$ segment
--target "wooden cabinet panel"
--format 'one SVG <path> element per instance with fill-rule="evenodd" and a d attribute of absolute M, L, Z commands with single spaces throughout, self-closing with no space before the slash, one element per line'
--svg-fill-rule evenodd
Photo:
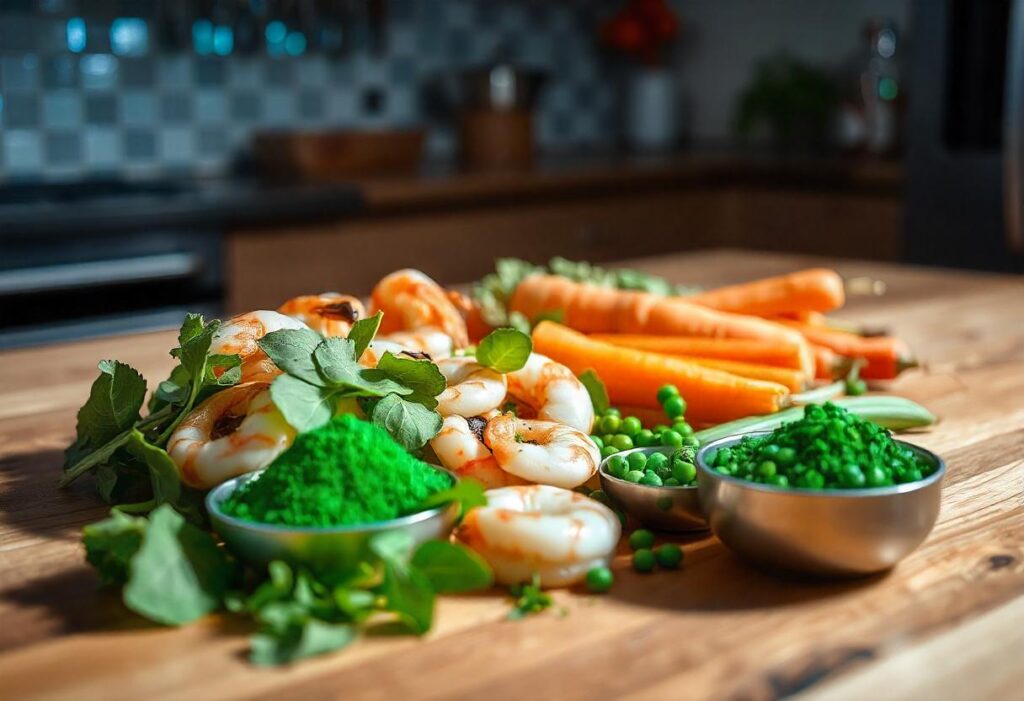
<path fill-rule="evenodd" d="M 719 203 L 725 192 L 689 190 L 512 206 L 492 207 L 375 218 L 361 218 L 321 225 L 233 232 L 227 242 L 228 306 L 233 311 L 274 307 L 293 295 L 332 290 L 366 295 L 381 276 L 400 267 L 416 267 L 447 283 L 475 280 L 493 269 L 495 257 L 513 256 L 543 262 L 557 255 L 594 261 L 708 247 L 723 239 L 726 209 Z"/>

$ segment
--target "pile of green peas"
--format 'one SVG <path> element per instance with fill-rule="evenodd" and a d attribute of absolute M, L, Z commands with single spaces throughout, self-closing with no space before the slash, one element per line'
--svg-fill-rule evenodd
<path fill-rule="evenodd" d="M 634 416 L 623 417 L 620 410 L 614 407 L 610 407 L 596 418 L 594 432 L 591 438 L 601 451 L 603 457 L 608 457 L 617 453 L 637 447 L 652 447 L 661 445 L 669 447 L 691 446 L 695 448 L 700 444 L 694 435 L 694 430 L 685 420 L 686 401 L 679 395 L 677 388 L 671 385 L 665 385 L 657 392 L 657 397 L 672 425 L 659 424 L 650 429 L 644 428 L 640 419 Z"/>
<path fill-rule="evenodd" d="M 678 545 L 669 543 L 654 548 L 654 535 L 651 531 L 644 529 L 637 529 L 631 533 L 628 540 L 630 548 L 634 551 L 632 561 L 634 570 L 641 573 L 651 573 L 657 565 L 664 569 L 672 570 L 680 568 L 684 558 L 683 551 Z"/>
<path fill-rule="evenodd" d="M 638 447 L 651 447 L 662 446 L 675 449 L 672 454 L 656 453 L 648 456 L 641 453 L 634 453 L 625 458 L 609 460 L 608 469 L 611 475 L 633 482 L 657 486 L 691 486 L 696 478 L 696 470 L 693 464 L 694 453 L 699 444 L 693 428 L 685 419 L 686 403 L 674 385 L 664 385 L 657 392 L 657 399 L 671 425 L 659 424 L 650 429 L 644 428 L 639 418 L 632 416 L 622 417 L 619 409 L 611 407 L 596 418 L 595 434 L 590 437 L 600 450 L 603 458 L 610 458 L 618 453 Z"/>

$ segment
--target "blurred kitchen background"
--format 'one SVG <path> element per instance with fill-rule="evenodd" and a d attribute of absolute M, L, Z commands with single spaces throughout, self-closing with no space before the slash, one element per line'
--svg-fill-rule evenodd
<path fill-rule="evenodd" d="M 0 347 L 179 324 L 183 308 L 217 314 L 276 305 L 291 295 L 329 289 L 365 294 L 379 276 L 398 267 L 417 266 L 445 283 L 473 281 L 492 269 L 495 257 L 512 255 L 542 262 L 554 255 L 596 261 L 725 246 L 1020 272 L 1024 65 L 1024 15 L 1013 0 L 89 0 L 0 0 Z"/>

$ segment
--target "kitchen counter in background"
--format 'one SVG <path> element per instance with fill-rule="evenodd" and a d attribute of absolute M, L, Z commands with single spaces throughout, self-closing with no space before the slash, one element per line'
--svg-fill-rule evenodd
<path fill-rule="evenodd" d="M 461 172 L 449 165 L 429 165 L 416 175 L 351 180 L 364 199 L 364 209 L 342 219 L 309 225 L 242 226 L 231 229 L 226 245 L 227 305 L 230 311 L 275 307 L 290 296 L 330 289 L 365 295 L 379 277 L 399 267 L 415 266 L 440 279 L 476 280 L 493 268 L 495 257 L 514 256 L 542 263 L 557 255 L 601 263 L 628 255 L 652 255 L 720 246 L 791 251 L 836 256 L 899 260 L 902 242 L 904 168 L 897 162 L 780 158 L 752 155 L 691 153 L 659 158 L 597 156 L 542 158 L 530 171 L 490 174 Z"/>

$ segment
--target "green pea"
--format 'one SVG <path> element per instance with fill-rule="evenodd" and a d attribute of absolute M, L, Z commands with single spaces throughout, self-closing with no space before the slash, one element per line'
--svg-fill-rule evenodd
<path fill-rule="evenodd" d="M 618 477 L 624 476 L 629 469 L 627 459 L 620 455 L 614 455 L 607 461 L 606 468 L 609 474 Z"/>
<path fill-rule="evenodd" d="M 789 481 L 786 475 L 777 474 L 770 477 L 767 481 L 767 483 L 777 487 L 782 487 L 784 488 L 789 486 Z"/>
<path fill-rule="evenodd" d="M 840 475 L 840 481 L 844 486 L 855 488 L 864 486 L 866 481 L 864 473 L 858 465 L 848 464 L 842 468 Z"/>
<path fill-rule="evenodd" d="M 622 422 L 620 416 L 607 414 L 602 417 L 600 424 L 601 431 L 605 434 L 616 434 L 620 429 Z"/>
<path fill-rule="evenodd" d="M 634 448 L 633 440 L 628 436 L 624 434 L 617 434 L 613 437 L 612 444 L 619 450 L 628 450 Z"/>
<path fill-rule="evenodd" d="M 677 448 L 682 446 L 684 441 L 683 437 L 677 432 L 671 430 L 667 430 L 661 434 L 661 444 L 668 447 L 675 447 Z"/>
<path fill-rule="evenodd" d="M 643 477 L 640 481 L 640 484 L 651 486 L 663 486 L 663 481 L 654 471 L 646 470 Z"/>
<path fill-rule="evenodd" d="M 673 460 L 672 467 L 672 476 L 682 484 L 688 484 L 696 478 L 696 467 L 692 463 L 680 460 Z"/>
<path fill-rule="evenodd" d="M 643 429 L 635 436 L 634 441 L 635 445 L 642 447 L 651 447 L 658 444 L 653 431 L 647 429 Z"/>
<path fill-rule="evenodd" d="M 685 400 L 679 396 L 675 396 L 666 400 L 663 404 L 663 408 L 666 415 L 671 419 L 676 419 L 684 415 L 687 407 Z"/>
<path fill-rule="evenodd" d="M 809 469 L 800 477 L 800 486 L 812 489 L 820 489 L 824 487 L 825 481 L 823 475 L 815 469 Z"/>
<path fill-rule="evenodd" d="M 924 478 L 920 469 L 916 468 L 912 468 L 906 472 L 906 481 L 909 482 L 918 481 Z"/>
<path fill-rule="evenodd" d="M 646 455 L 642 452 L 632 452 L 627 457 L 627 461 L 630 469 L 639 470 L 643 471 L 648 466 L 648 460 Z"/>
<path fill-rule="evenodd" d="M 882 468 L 878 466 L 872 466 L 866 471 L 865 475 L 867 486 L 876 487 L 885 486 L 889 481 L 888 477 Z"/>
<path fill-rule="evenodd" d="M 598 489 L 593 491 L 589 494 L 589 497 L 607 506 L 610 505 L 610 499 L 606 493 L 602 490 Z"/>
<path fill-rule="evenodd" d="M 761 456 L 766 459 L 774 459 L 778 454 L 780 450 L 780 446 L 770 443 L 761 447 L 760 452 Z"/>
<path fill-rule="evenodd" d="M 867 383 L 863 380 L 858 378 L 854 380 L 847 380 L 845 384 L 845 391 L 847 395 L 854 396 L 859 396 L 864 394 L 868 391 Z"/>
<path fill-rule="evenodd" d="M 652 431 L 656 434 L 661 434 L 666 431 L 670 430 L 669 427 L 663 424 L 658 424 L 653 427 Z"/>
<path fill-rule="evenodd" d="M 614 438 L 615 434 L 611 433 L 606 433 L 601 436 L 602 443 L 606 446 L 611 444 Z"/>
<path fill-rule="evenodd" d="M 616 454 L 619 450 L 612 445 L 607 445 L 601 449 L 601 454 L 602 458 L 607 458 L 612 456 Z"/>
<path fill-rule="evenodd" d="M 758 474 L 762 477 L 768 479 L 775 476 L 777 471 L 777 466 L 772 460 L 764 460 L 758 467 Z"/>
<path fill-rule="evenodd" d="M 644 529 L 637 529 L 631 533 L 628 539 L 630 548 L 634 550 L 644 549 L 648 549 L 652 547 L 654 542 L 654 535 L 650 530 Z"/>
<path fill-rule="evenodd" d="M 663 453 L 656 452 L 647 456 L 647 465 L 650 469 L 657 470 L 661 469 L 669 465 L 669 457 Z"/>
<path fill-rule="evenodd" d="M 683 445 L 689 447 L 696 448 L 700 446 L 700 442 L 698 438 L 694 435 L 690 435 L 683 438 Z"/>
<path fill-rule="evenodd" d="M 787 447 L 782 447 L 777 452 L 775 460 L 779 465 L 786 466 L 793 464 L 796 459 L 796 452 L 793 448 Z"/>
<path fill-rule="evenodd" d="M 609 415 L 616 416 L 621 418 L 621 412 L 618 408 L 614 407 L 609 407 L 603 414 L 607 416 Z"/>
<path fill-rule="evenodd" d="M 663 486 L 670 487 L 674 487 L 681 486 L 681 483 L 674 477 L 663 478 Z"/>
<path fill-rule="evenodd" d="M 624 480 L 633 483 L 639 483 L 643 478 L 645 473 L 641 471 L 637 470 L 629 470 L 623 477 Z"/>
<path fill-rule="evenodd" d="M 604 446 L 604 442 L 599 436 L 595 435 L 591 435 L 590 437 L 592 441 L 597 447 L 600 451 Z"/>
<path fill-rule="evenodd" d="M 649 573 L 653 571 L 656 565 L 656 559 L 654 553 L 649 549 L 645 548 L 636 551 L 633 555 L 632 563 L 635 571 L 642 573 Z"/>
<path fill-rule="evenodd" d="M 675 423 L 671 428 L 674 431 L 685 437 L 694 434 L 694 430 L 692 426 L 684 421 Z"/>
<path fill-rule="evenodd" d="M 643 428 L 640 419 L 634 416 L 630 416 L 622 419 L 622 424 L 620 428 L 620 432 L 631 437 L 637 436 Z"/>
<path fill-rule="evenodd" d="M 667 384 L 659 388 L 656 394 L 657 401 L 661 404 L 663 404 L 669 399 L 679 395 L 679 392 L 676 386 Z"/>
<path fill-rule="evenodd" d="M 721 448 L 714 454 L 714 465 L 721 466 L 727 465 L 731 461 L 733 456 L 730 448 Z"/>
<path fill-rule="evenodd" d="M 665 569 L 676 569 L 682 564 L 684 557 L 682 549 L 677 544 L 664 544 L 653 550 L 653 552 L 658 565 Z"/>
<path fill-rule="evenodd" d="M 608 591 L 612 586 L 614 582 L 614 576 L 612 572 L 608 567 L 603 566 L 599 566 L 591 569 L 587 572 L 585 582 L 589 591 L 596 593 L 603 593 Z"/>

